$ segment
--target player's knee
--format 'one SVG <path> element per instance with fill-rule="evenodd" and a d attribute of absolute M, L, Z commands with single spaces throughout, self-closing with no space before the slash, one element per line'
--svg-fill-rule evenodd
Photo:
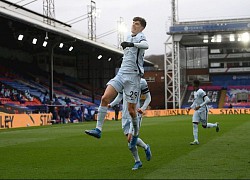
<path fill-rule="evenodd" d="M 130 143 L 128 143 L 128 149 L 133 152 L 134 151 L 136 150 L 136 146 L 131 147 Z"/>
<path fill-rule="evenodd" d="M 110 101 L 108 97 L 103 95 L 101 99 L 101 104 L 103 105 L 107 105 L 111 102 Z"/>
<path fill-rule="evenodd" d="M 133 135 L 129 133 L 125 135 L 127 139 L 128 143 L 130 143 L 132 136 Z"/>
<path fill-rule="evenodd" d="M 132 118 L 135 118 L 136 117 L 136 113 L 135 112 L 131 112 L 129 113 Z"/>
<path fill-rule="evenodd" d="M 136 116 L 136 110 L 134 106 L 132 105 L 128 107 L 129 114 L 133 117 Z"/>
<path fill-rule="evenodd" d="M 131 117 L 136 117 L 136 111 L 135 110 L 131 108 L 130 110 L 129 108 L 129 113 Z"/>

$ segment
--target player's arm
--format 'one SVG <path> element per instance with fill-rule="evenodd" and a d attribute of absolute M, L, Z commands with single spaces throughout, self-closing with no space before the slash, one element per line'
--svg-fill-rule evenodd
<path fill-rule="evenodd" d="M 189 106 L 188 110 L 194 109 L 195 107 L 195 103 L 196 105 L 195 100 L 190 107 Z"/>
<path fill-rule="evenodd" d="M 118 94 L 114 100 L 109 104 L 108 105 L 109 109 L 110 107 L 114 107 L 116 104 L 120 103 L 120 102 L 123 98 L 123 94 L 122 93 L 118 93 Z"/>
<path fill-rule="evenodd" d="M 201 108 L 203 106 L 209 103 L 210 101 L 210 100 L 207 96 L 206 94 L 204 97 L 203 95 L 204 102 L 199 105 L 200 106 L 195 107 L 195 110 L 197 110 Z"/>
<path fill-rule="evenodd" d="M 137 111 L 141 114 L 143 114 L 143 113 L 147 108 L 151 101 L 151 96 L 150 92 L 149 92 L 145 94 L 146 98 L 142 107 L 140 109 L 139 107 Z"/>
<path fill-rule="evenodd" d="M 204 102 L 200 104 L 200 108 L 201 107 L 209 103 L 210 101 L 210 100 L 206 94 L 203 98 L 204 100 Z"/>
<path fill-rule="evenodd" d="M 146 40 L 142 40 L 144 41 L 140 41 L 139 43 L 125 42 L 125 41 L 121 43 L 122 48 L 125 49 L 127 47 L 136 47 L 140 49 L 148 49 L 149 47 L 149 46 Z"/>
<path fill-rule="evenodd" d="M 134 46 L 140 49 L 148 49 L 149 47 L 149 46 L 146 40 L 144 40 L 138 43 L 134 43 Z"/>

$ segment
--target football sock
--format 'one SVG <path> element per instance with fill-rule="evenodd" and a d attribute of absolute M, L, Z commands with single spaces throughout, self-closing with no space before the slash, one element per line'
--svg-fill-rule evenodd
<path fill-rule="evenodd" d="M 139 139 L 138 137 L 137 142 L 137 146 L 141 147 L 145 149 L 147 149 L 147 146 L 140 137 Z"/>
<path fill-rule="evenodd" d="M 207 128 L 217 127 L 216 126 L 218 125 L 214 123 L 207 123 Z"/>
<path fill-rule="evenodd" d="M 139 125 L 137 117 L 133 118 L 132 117 L 132 122 L 134 130 L 133 132 L 133 136 L 138 136 L 139 132 Z"/>
<path fill-rule="evenodd" d="M 194 140 L 197 141 L 198 141 L 198 125 L 194 123 L 193 124 L 193 132 Z"/>
<path fill-rule="evenodd" d="M 132 148 L 129 148 L 129 150 L 130 150 L 135 161 L 135 162 L 140 161 L 139 155 L 138 152 L 137 146 L 136 146 Z M 127 145 L 130 147 L 130 144 Z"/>
<path fill-rule="evenodd" d="M 102 131 L 102 129 L 104 121 L 107 111 L 108 107 L 103 106 L 99 106 L 98 111 L 97 119 L 96 128 L 97 128 Z"/>

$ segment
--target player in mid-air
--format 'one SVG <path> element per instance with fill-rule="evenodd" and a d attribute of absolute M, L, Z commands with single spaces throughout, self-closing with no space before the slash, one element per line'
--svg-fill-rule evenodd
<path fill-rule="evenodd" d="M 128 104 L 125 99 L 125 94 L 121 91 L 114 100 L 110 103 L 108 107 L 113 107 L 117 104 L 123 99 L 122 119 L 122 128 L 125 136 L 127 136 L 128 145 L 133 157 L 135 161 L 135 163 L 132 169 L 132 170 L 136 170 L 142 167 L 142 163 L 139 156 L 137 146 L 140 147 L 144 148 L 147 160 L 149 161 L 150 160 L 152 156 L 150 148 L 150 146 L 144 142 L 141 138 L 138 138 L 136 145 L 138 145 L 131 148 L 129 143 L 131 140 L 133 129 L 131 118 L 128 111 Z M 141 90 L 138 96 L 141 97 L 141 95 L 145 96 L 145 100 L 142 106 L 141 105 L 140 98 L 138 98 L 137 106 L 137 110 L 139 121 L 139 129 L 141 126 L 142 120 L 142 116 L 144 112 L 148 106 L 151 101 L 151 95 L 146 80 L 142 77 L 140 83 Z"/>
<path fill-rule="evenodd" d="M 148 44 L 145 36 L 142 32 L 146 26 L 146 20 L 141 17 L 134 17 L 131 29 L 131 35 L 129 35 L 126 41 L 121 43 L 124 53 L 122 63 L 120 68 L 116 76 L 108 82 L 104 93 L 101 99 L 101 103 L 98 109 L 97 121 L 96 128 L 91 130 L 85 130 L 85 133 L 89 135 L 97 138 L 101 138 L 101 134 L 104 121 L 108 108 L 108 104 L 114 99 L 119 92 L 124 91 L 125 95 L 125 99 L 128 103 L 128 110 L 131 117 L 132 122 L 134 131 L 130 143 L 131 148 L 137 145 L 136 144 L 139 134 L 138 119 L 136 111 L 136 104 L 138 100 L 138 96 L 140 89 L 140 80 L 144 73 L 143 62 L 144 64 L 144 54 L 146 49 L 148 49 Z"/>
<path fill-rule="evenodd" d="M 219 124 L 218 122 L 214 123 L 208 123 L 208 107 L 207 105 L 210 101 L 204 90 L 199 87 L 200 85 L 200 84 L 199 80 L 195 80 L 193 81 L 194 95 L 194 101 L 190 107 L 189 106 L 188 110 L 194 109 L 195 111 L 192 118 L 193 126 L 193 131 L 194 141 L 191 142 L 190 145 L 199 145 L 198 136 L 198 124 L 201 123 L 203 128 L 216 128 L 216 132 L 219 132 Z"/>

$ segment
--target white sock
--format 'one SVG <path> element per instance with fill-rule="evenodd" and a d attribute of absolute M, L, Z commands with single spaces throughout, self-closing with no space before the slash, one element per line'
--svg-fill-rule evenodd
<path fill-rule="evenodd" d="M 193 124 L 193 131 L 194 141 L 198 141 L 198 125 L 194 123 Z"/>
<path fill-rule="evenodd" d="M 138 118 L 136 117 L 134 118 L 132 118 L 132 122 L 134 131 L 133 132 L 133 136 L 138 136 L 139 132 L 139 125 Z"/>
<path fill-rule="evenodd" d="M 147 149 L 147 145 L 145 144 L 141 138 L 138 138 L 137 140 L 137 144 L 136 145 L 145 149 L 146 150 Z"/>
<path fill-rule="evenodd" d="M 130 150 L 135 161 L 136 162 L 140 161 L 139 155 L 138 152 L 137 146 L 134 147 L 129 149 Z M 127 145 L 130 146 L 130 144 Z"/>
<path fill-rule="evenodd" d="M 103 106 L 99 106 L 98 111 L 97 119 L 96 128 L 98 128 L 101 132 L 102 130 L 102 128 L 104 123 L 105 115 L 106 117 L 108 107 Z"/>
<path fill-rule="evenodd" d="M 217 127 L 216 126 L 218 125 L 215 123 L 207 123 L 207 128 Z"/>

